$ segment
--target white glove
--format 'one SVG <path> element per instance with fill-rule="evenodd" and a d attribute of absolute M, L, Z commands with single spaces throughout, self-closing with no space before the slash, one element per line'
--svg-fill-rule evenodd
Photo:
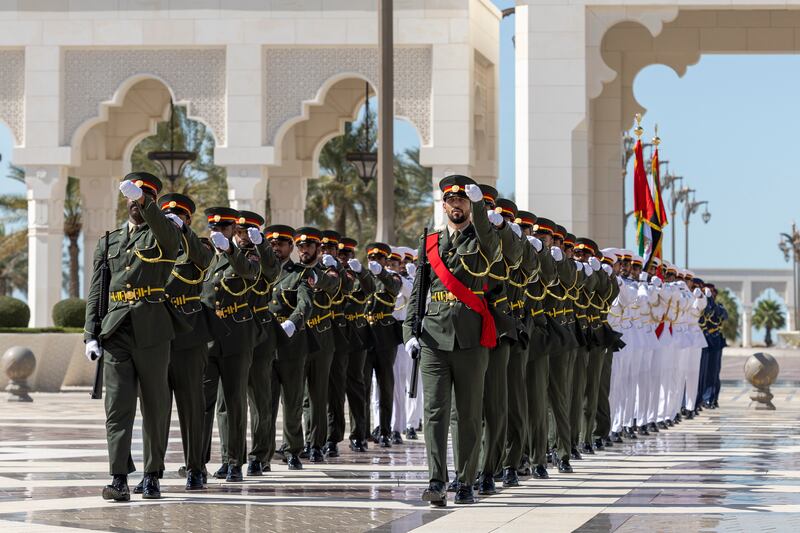
<path fill-rule="evenodd" d="M 532 245 L 537 252 L 541 252 L 543 244 L 540 239 L 534 236 L 527 236 L 527 238 L 528 242 Z"/>
<path fill-rule="evenodd" d="M 522 237 L 522 231 L 519 225 L 515 223 L 511 222 L 510 225 L 511 229 L 517 237 Z"/>
<path fill-rule="evenodd" d="M 713 294 L 710 288 L 706 287 L 703 292 L 706 297 L 706 298 L 710 298 L 714 295 Z"/>
<path fill-rule="evenodd" d="M 624 284 L 624 282 L 622 278 L 621 277 L 617 277 L 616 280 L 619 287 L 622 288 Z"/>
<path fill-rule="evenodd" d="M 260 245 L 263 240 L 263 236 L 259 229 L 254 227 L 250 227 L 247 229 L 247 233 L 250 240 L 254 245 Z"/>
<path fill-rule="evenodd" d="M 639 281 L 646 283 L 649 281 L 649 276 L 647 272 L 641 272 L 639 276 Z"/>
<path fill-rule="evenodd" d="M 294 323 L 289 320 L 286 320 L 281 323 L 281 326 L 288 337 L 291 338 L 295 332 L 296 328 L 294 324 Z"/>
<path fill-rule="evenodd" d="M 471 184 L 467 184 L 465 187 L 465 191 L 468 197 L 471 202 L 479 202 L 483 200 L 483 194 L 479 186 Z"/>
<path fill-rule="evenodd" d="M 375 261 L 369 261 L 368 263 L 368 267 L 370 271 L 373 275 L 377 275 L 381 272 L 383 268 L 379 262 Z"/>
<path fill-rule="evenodd" d="M 677 282 L 677 286 L 681 289 L 684 290 L 688 290 L 688 287 L 685 281 L 682 280 Z"/>
<path fill-rule="evenodd" d="M 406 351 L 409 355 L 416 351 L 418 352 L 420 350 L 420 346 L 419 342 L 416 338 L 412 337 L 409 341 L 405 343 L 405 349 Z"/>
<path fill-rule="evenodd" d="M 662 280 L 658 277 L 654 276 L 650 281 L 652 285 L 656 288 L 661 288 L 663 284 Z"/>
<path fill-rule="evenodd" d="M 356 259 L 352 259 L 348 260 L 348 264 L 352 271 L 356 273 L 360 273 L 362 270 L 362 266 L 360 262 Z"/>
<path fill-rule="evenodd" d="M 703 293 L 700 288 L 695 288 L 692 293 L 694 297 L 699 299 L 700 298 L 703 296 Z"/>
<path fill-rule="evenodd" d="M 503 217 L 500 214 L 493 211 L 488 211 L 487 216 L 490 222 L 494 225 L 498 227 L 502 225 L 503 221 Z"/>
<path fill-rule="evenodd" d="M 550 250 L 550 252 L 555 261 L 559 262 L 563 260 L 563 253 L 561 249 L 555 246 L 553 246 Z"/>
<path fill-rule="evenodd" d="M 409 276 L 414 277 L 417 269 L 416 264 L 412 263 L 408 263 L 406 266 L 406 272 L 407 272 Z"/>
<path fill-rule="evenodd" d="M 120 192 L 127 198 L 131 200 L 139 200 L 143 194 L 142 189 L 133 182 L 131 181 L 127 180 L 121 182 L 119 186 Z"/>
<path fill-rule="evenodd" d="M 584 270 L 584 266 L 582 262 L 575 260 L 574 260 L 576 267 L 577 271 L 580 272 Z"/>
<path fill-rule="evenodd" d="M 611 276 L 613 272 L 613 270 L 611 266 L 607 264 L 603 264 L 602 267 L 602 268 L 607 275 Z"/>
<path fill-rule="evenodd" d="M 210 234 L 210 239 L 216 248 L 222 251 L 226 251 L 230 249 L 230 241 L 221 232 L 212 231 Z"/>
<path fill-rule="evenodd" d="M 89 340 L 85 345 L 85 355 L 89 361 L 94 361 L 98 359 L 100 354 L 100 348 L 98 342 L 95 340 Z"/>
<path fill-rule="evenodd" d="M 184 224 L 181 218 L 177 215 L 173 213 L 168 213 L 164 216 L 170 220 L 180 229 L 182 228 Z"/>
<path fill-rule="evenodd" d="M 593 271 L 597 271 L 601 269 L 601 264 L 599 260 L 595 257 L 593 256 L 589 258 L 588 263 L 592 269 Z"/>
<path fill-rule="evenodd" d="M 331 267 L 336 267 L 338 263 L 338 262 L 332 255 L 328 254 L 323 254 L 322 259 L 322 264 L 326 267 L 330 268 Z"/>

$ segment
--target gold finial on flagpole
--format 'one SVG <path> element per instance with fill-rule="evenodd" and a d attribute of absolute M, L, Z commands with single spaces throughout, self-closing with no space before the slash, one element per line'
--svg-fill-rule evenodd
<path fill-rule="evenodd" d="M 642 127 L 641 126 L 641 121 L 642 117 L 640 113 L 636 113 L 635 116 L 636 127 L 634 130 L 635 136 L 636 134 L 637 139 L 640 139 L 644 131 Z"/>
<path fill-rule="evenodd" d="M 661 141 L 658 135 L 658 125 L 656 124 L 654 128 L 655 137 L 652 140 L 652 144 L 656 147 L 658 147 Z"/>

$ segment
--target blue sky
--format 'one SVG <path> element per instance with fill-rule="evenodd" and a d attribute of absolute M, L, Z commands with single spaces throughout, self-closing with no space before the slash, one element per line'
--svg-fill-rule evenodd
<path fill-rule="evenodd" d="M 709 224 L 703 224 L 698 213 L 691 222 L 691 267 L 714 267 L 787 268 L 777 245 L 779 231 L 788 231 L 797 212 L 796 204 L 800 194 L 800 182 L 795 175 L 798 166 L 794 156 L 800 112 L 800 55 L 749 55 L 745 56 L 705 56 L 680 79 L 667 67 L 655 65 L 644 69 L 636 79 L 634 88 L 638 101 L 648 109 L 644 122 L 647 138 L 652 137 L 652 125 L 657 121 L 662 142 L 660 158 L 670 160 L 670 169 L 686 177 L 685 182 L 697 190 L 697 200 L 709 200 L 712 217 Z M 514 21 L 512 16 L 501 22 L 499 190 L 504 194 L 512 194 L 514 186 L 514 51 L 512 43 Z M 8 130 L 0 123 L 0 193 L 23 193 L 25 188 L 6 178 L 6 164 L 11 155 L 11 143 Z M 417 145 L 419 141 L 413 126 L 403 122 L 397 122 L 396 149 Z M 683 224 L 679 214 L 676 226 L 677 234 L 678 264 L 683 264 Z M 670 258 L 671 245 L 668 228 L 665 244 L 666 257 Z M 511 6 L 514 0 L 494 0 L 499 8 Z M 632 199 L 632 181 L 629 174 L 627 199 Z M 633 227 L 629 224 L 628 243 L 633 242 Z"/>

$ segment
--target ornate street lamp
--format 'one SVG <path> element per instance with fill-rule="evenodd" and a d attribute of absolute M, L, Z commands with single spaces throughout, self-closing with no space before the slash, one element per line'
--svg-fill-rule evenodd
<path fill-rule="evenodd" d="M 365 85 L 365 92 L 366 96 L 365 103 L 365 129 L 364 142 L 361 151 L 347 152 L 346 159 L 355 169 L 358 175 L 366 186 L 375 178 L 377 170 L 378 156 L 377 152 L 369 151 L 370 147 L 370 127 L 369 88 L 368 81 Z"/>
<path fill-rule="evenodd" d="M 697 212 L 698 208 L 701 206 L 705 206 L 705 211 L 702 213 L 701 218 L 706 225 L 711 220 L 711 214 L 708 210 L 708 201 L 694 201 L 694 194 L 695 190 L 686 188 L 685 191 L 686 196 L 684 200 L 685 205 L 684 214 L 685 236 L 685 268 L 689 269 L 689 224 L 691 215 Z M 688 197 L 691 193 L 691 199 Z"/>
<path fill-rule="evenodd" d="M 163 175 L 168 179 L 172 187 L 177 179 L 182 175 L 186 165 L 197 159 L 197 153 L 189 151 L 178 151 L 174 150 L 175 122 L 174 103 L 170 100 L 170 149 L 166 151 L 156 151 L 148 152 L 147 157 L 159 166 Z"/>

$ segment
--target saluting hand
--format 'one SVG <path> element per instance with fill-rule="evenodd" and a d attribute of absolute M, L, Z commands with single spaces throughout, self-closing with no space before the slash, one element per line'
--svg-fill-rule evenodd
<path fill-rule="evenodd" d="M 489 220 L 494 226 L 498 227 L 502 225 L 503 223 L 503 218 L 500 214 L 493 211 L 488 211 L 487 216 Z"/>
<path fill-rule="evenodd" d="M 559 262 L 563 260 L 563 253 L 561 249 L 555 246 L 554 246 L 550 249 L 551 255 L 555 260 L 555 261 Z"/>
<path fill-rule="evenodd" d="M 409 276 L 414 277 L 416 273 L 417 268 L 415 264 L 414 263 L 410 263 L 406 265 L 406 272 L 407 272 Z"/>
<path fill-rule="evenodd" d="M 351 270 L 356 273 L 360 273 L 362 270 L 362 266 L 359 260 L 358 260 L 354 258 L 348 260 L 348 264 Z"/>
<path fill-rule="evenodd" d="M 221 232 L 212 231 L 210 234 L 210 239 L 214 245 L 218 250 L 226 252 L 230 250 L 230 242 L 228 238 L 224 236 Z"/>
<path fill-rule="evenodd" d="M 378 275 L 383 269 L 383 268 L 379 262 L 375 261 L 369 261 L 368 266 L 368 267 L 370 271 L 373 275 Z"/>
<path fill-rule="evenodd" d="M 328 254 L 323 254 L 322 257 L 322 263 L 325 267 L 330 268 L 338 266 L 338 262 L 332 255 Z"/>
<path fill-rule="evenodd" d="M 472 202 L 479 202 L 483 200 L 483 193 L 478 185 L 471 184 L 467 184 L 464 188 L 468 198 Z"/>
<path fill-rule="evenodd" d="M 599 260 L 595 257 L 594 256 L 589 258 L 588 263 L 591 267 L 593 271 L 597 271 L 601 269 L 601 264 Z"/>
<path fill-rule="evenodd" d="M 543 244 L 541 240 L 534 236 L 530 235 L 527 238 L 528 242 L 532 245 L 537 252 L 541 252 Z"/>
<path fill-rule="evenodd" d="M 133 182 L 129 180 L 121 182 L 119 186 L 120 192 L 127 198 L 131 200 L 139 200 L 143 194 L 142 189 Z"/>
<path fill-rule="evenodd" d="M 247 230 L 248 236 L 251 242 L 255 245 L 260 245 L 263 240 L 263 236 L 258 228 L 250 227 Z"/>
<path fill-rule="evenodd" d="M 173 213 L 168 213 L 164 216 L 167 218 L 175 224 L 178 229 L 182 229 L 184 224 L 181 218 L 177 215 Z"/>
<path fill-rule="evenodd" d="M 518 237 L 522 238 L 522 231 L 519 225 L 520 224 L 514 223 L 513 222 L 509 224 L 513 233 Z"/>

